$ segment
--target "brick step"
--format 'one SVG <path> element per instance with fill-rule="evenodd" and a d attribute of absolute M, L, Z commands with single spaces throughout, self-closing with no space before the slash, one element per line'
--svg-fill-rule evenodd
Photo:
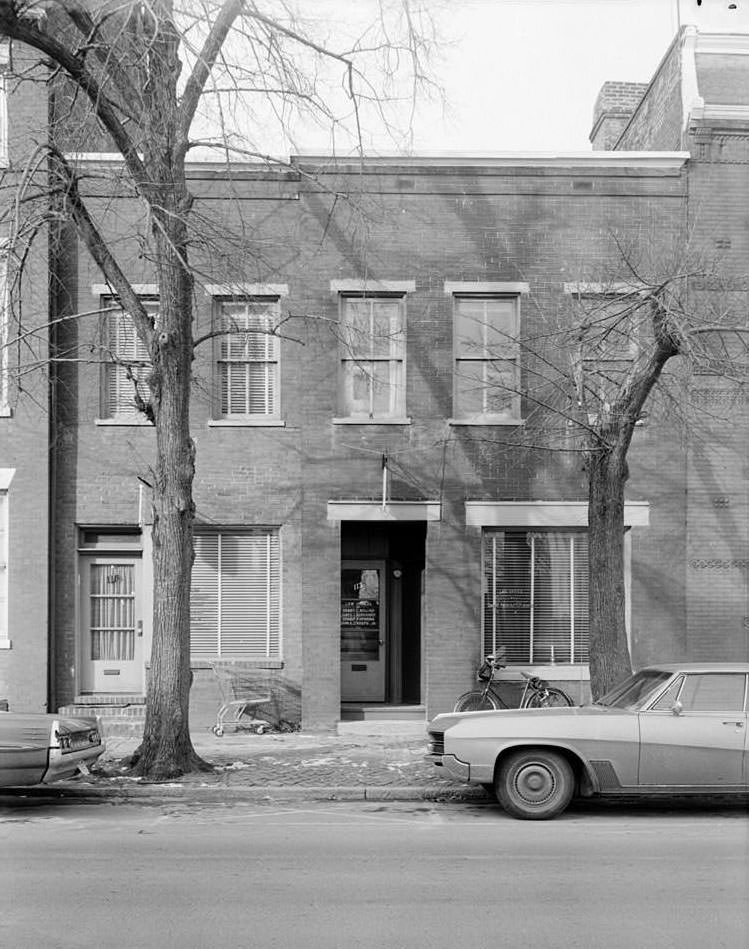
<path fill-rule="evenodd" d="M 425 722 L 426 710 L 425 705 L 403 705 L 352 703 L 341 703 L 341 721 L 408 721 Z"/>
<path fill-rule="evenodd" d="M 142 736 L 145 720 L 145 706 L 143 702 L 116 705 L 109 703 L 102 704 L 84 703 L 77 703 L 62 707 L 58 710 L 59 714 L 72 717 L 81 716 L 97 716 L 99 723 L 100 729 L 105 739 L 109 737 L 138 737 Z"/>
<path fill-rule="evenodd" d="M 113 705 L 118 706 L 141 705 L 145 705 L 145 696 L 141 694 L 115 693 L 94 693 L 90 694 L 80 694 L 76 696 L 73 704 L 90 706 L 88 705 L 100 706 Z"/>

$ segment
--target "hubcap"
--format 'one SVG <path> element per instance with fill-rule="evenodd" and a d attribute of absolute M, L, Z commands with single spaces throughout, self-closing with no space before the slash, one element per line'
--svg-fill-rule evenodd
<path fill-rule="evenodd" d="M 525 765 L 517 772 L 514 783 L 516 791 L 525 802 L 537 805 L 546 802 L 554 793 L 556 786 L 556 780 L 553 772 L 541 762 L 533 762 Z"/>

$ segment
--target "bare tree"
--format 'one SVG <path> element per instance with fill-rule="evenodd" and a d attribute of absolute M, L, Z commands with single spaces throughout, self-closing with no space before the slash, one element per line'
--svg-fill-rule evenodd
<path fill-rule="evenodd" d="M 592 694 L 597 698 L 632 671 L 625 624 L 624 513 L 632 435 L 644 419 L 667 418 L 670 424 L 686 424 L 693 430 L 701 408 L 689 397 L 695 375 L 710 373 L 726 385 L 740 387 L 746 384 L 749 352 L 748 295 L 746 281 L 728 279 L 715 264 L 689 248 L 687 242 L 670 248 L 641 238 L 633 247 L 614 237 L 609 262 L 566 286 L 566 304 L 551 316 L 539 303 L 536 314 L 527 320 L 531 327 L 518 341 L 525 372 L 523 385 L 512 392 L 510 382 L 496 378 L 495 387 L 504 398 L 522 396 L 528 407 L 527 425 L 506 447 L 558 452 L 579 458 L 588 489 L 589 655 Z M 507 346 L 497 345 L 497 365 L 507 358 Z"/>
<path fill-rule="evenodd" d="M 185 161 L 197 147 L 217 152 L 228 163 L 233 157 L 271 161 L 273 124 L 288 138 L 310 121 L 329 130 L 331 147 L 363 152 L 368 122 L 390 128 L 390 104 L 412 95 L 424 79 L 425 34 L 419 12 L 406 0 L 376 8 L 373 25 L 361 20 L 359 7 L 351 14 L 350 41 L 341 47 L 327 41 L 328 23 L 303 19 L 287 0 L 135 0 L 1 0 L 0 35 L 38 55 L 44 79 L 54 91 L 54 120 L 48 139 L 30 159 L 15 204 L 15 260 L 22 268 L 26 247 L 44 223 L 69 219 L 134 328 L 143 354 L 125 367 L 133 388 L 133 402 L 155 428 L 156 443 L 153 477 L 154 623 L 145 730 L 135 771 L 159 779 L 204 766 L 192 748 L 188 725 L 190 674 L 190 583 L 193 547 L 195 449 L 190 430 L 191 369 L 196 341 L 193 337 L 193 290 L 202 277 L 191 262 L 194 240 L 220 228 L 217 222 L 195 219 Z M 95 150 L 115 152 L 121 159 L 116 186 L 134 196 L 145 210 L 146 225 L 138 236 L 158 286 L 158 308 L 150 307 L 140 298 L 105 224 L 89 203 L 79 164 L 70 153 L 93 140 Z M 48 187 L 53 200 L 42 218 L 24 217 L 24 200 Z"/>

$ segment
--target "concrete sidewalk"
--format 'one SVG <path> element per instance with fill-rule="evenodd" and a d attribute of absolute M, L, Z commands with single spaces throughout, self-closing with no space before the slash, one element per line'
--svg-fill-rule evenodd
<path fill-rule="evenodd" d="M 214 772 L 190 774 L 172 782 L 154 783 L 127 776 L 121 763 L 139 744 L 132 738 L 108 738 L 107 749 L 92 774 L 42 788 L 24 789 L 34 796 L 65 798 L 156 801 L 171 799 L 206 802 L 296 800 L 487 800 L 487 794 L 479 788 L 445 779 L 433 765 L 423 759 L 427 749 L 425 732 L 417 737 L 400 734 L 344 734 L 272 733 L 261 735 L 241 731 L 218 738 L 209 732 L 193 734 L 193 744 L 199 755 L 214 766 Z"/>

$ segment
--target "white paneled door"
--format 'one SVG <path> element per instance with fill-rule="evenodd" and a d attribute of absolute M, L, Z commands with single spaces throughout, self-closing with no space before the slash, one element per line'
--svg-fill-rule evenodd
<path fill-rule="evenodd" d="M 141 562 L 139 558 L 110 556 L 83 558 L 81 574 L 81 690 L 85 692 L 111 692 L 140 693 L 143 689 L 143 625 L 141 607 Z"/>

